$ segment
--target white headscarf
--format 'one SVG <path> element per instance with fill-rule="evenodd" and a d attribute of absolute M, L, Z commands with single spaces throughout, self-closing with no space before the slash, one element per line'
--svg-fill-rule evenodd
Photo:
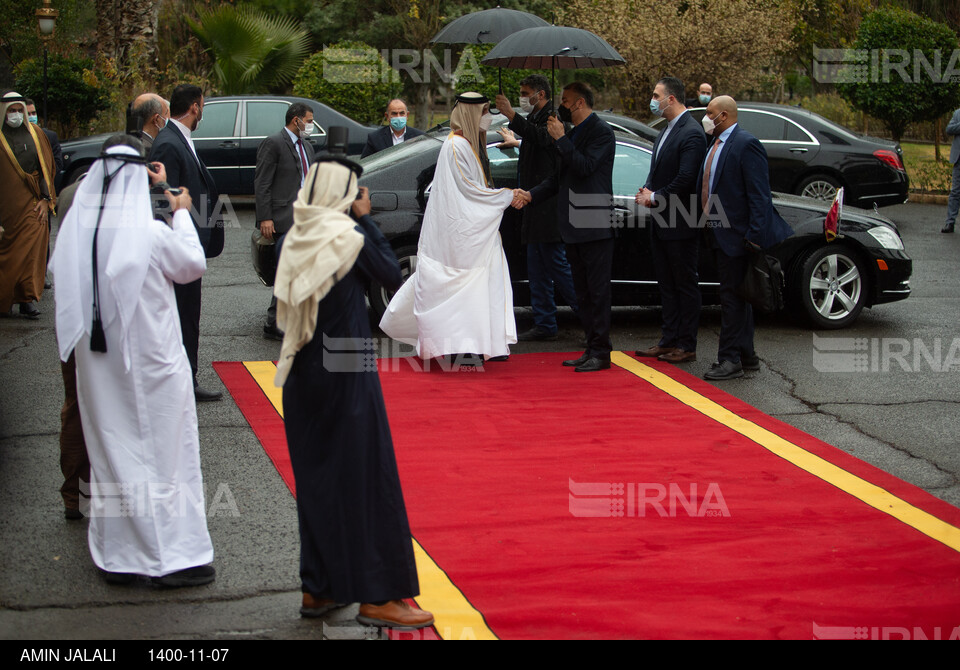
<path fill-rule="evenodd" d="M 309 171 L 294 206 L 294 225 L 284 239 L 273 290 L 277 300 L 277 324 L 285 333 L 274 383 L 278 387 L 283 387 L 296 355 L 314 336 L 318 313 L 318 305 L 335 284 L 351 270 L 363 246 L 365 238 L 355 227 L 357 223 L 345 213 L 355 200 L 358 190 L 356 176 L 348 167 L 337 162 L 323 161 L 314 164 Z"/>
<path fill-rule="evenodd" d="M 61 360 L 66 361 L 84 334 L 91 334 L 93 317 L 93 242 L 100 210 L 105 174 L 115 173 L 104 201 L 97 239 L 97 257 L 100 312 L 104 330 L 119 328 L 119 341 L 125 368 L 130 369 L 130 348 L 128 340 L 128 328 L 137 309 L 151 254 L 152 242 L 150 227 L 153 217 L 145 166 L 109 159 L 95 161 L 78 189 L 71 206 L 61 225 L 49 268 L 56 278 L 56 329 Z M 108 154 L 140 155 L 133 147 L 119 145 L 107 149 Z"/>

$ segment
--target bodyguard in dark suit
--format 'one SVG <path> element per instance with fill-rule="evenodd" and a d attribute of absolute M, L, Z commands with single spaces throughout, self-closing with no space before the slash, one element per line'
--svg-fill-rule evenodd
<path fill-rule="evenodd" d="M 559 229 L 555 196 L 542 202 L 522 209 L 521 241 L 527 246 L 527 267 L 534 327 L 517 335 L 519 341 L 553 340 L 557 338 L 557 303 L 560 299 L 576 311 L 578 307 L 571 271 Z M 520 106 L 526 117 L 516 113 L 509 101 L 502 93 L 497 96 L 497 108 L 509 119 L 508 129 L 522 138 L 517 167 L 517 180 L 519 189 L 530 189 L 556 174 L 559 156 L 554 141 L 547 129 L 547 121 L 553 113 L 550 84 L 543 75 L 533 74 L 520 81 Z"/>
<path fill-rule="evenodd" d="M 730 96 L 721 96 L 710 101 L 703 120 L 704 128 L 712 138 L 698 181 L 704 220 L 712 232 L 720 280 L 721 320 L 718 360 L 704 376 L 709 380 L 722 380 L 741 377 L 744 369 L 759 370 L 759 360 L 754 351 L 754 320 L 751 305 L 737 295 L 736 289 L 744 278 L 749 262 L 748 252 L 758 252 L 772 247 L 792 235 L 792 230 L 773 207 L 770 189 L 767 154 L 758 139 L 737 126 L 737 104 Z"/>
<path fill-rule="evenodd" d="M 279 132 L 264 139 L 258 148 L 254 182 L 255 189 L 257 225 L 266 240 L 275 239 L 278 259 L 283 238 L 293 225 L 293 208 L 307 171 L 314 160 L 314 152 L 310 143 L 306 141 L 313 126 L 313 111 L 304 103 L 293 103 L 288 107 L 285 117 L 285 126 Z M 264 328 L 264 338 L 282 340 L 284 334 L 276 326 L 276 296 L 272 297 L 267 313 L 267 322 Z"/>
<path fill-rule="evenodd" d="M 653 347 L 637 351 L 635 355 L 654 357 L 673 363 L 696 361 L 697 333 L 702 302 L 698 282 L 699 229 L 696 224 L 698 211 L 696 193 L 699 172 L 706 150 L 706 139 L 701 126 L 687 111 L 682 102 L 684 88 L 681 80 L 668 76 L 656 84 L 650 106 L 653 113 L 666 119 L 668 123 L 655 142 L 651 167 L 646 183 L 637 196 L 637 203 L 651 209 L 651 249 L 662 302 L 662 329 L 660 341 Z"/>
<path fill-rule="evenodd" d="M 423 131 L 407 126 L 407 119 L 408 113 L 406 103 L 400 99 L 394 99 L 388 104 L 384 116 L 386 125 L 369 135 L 364 149 L 360 158 L 364 158 L 372 154 L 423 134 Z"/>
<path fill-rule="evenodd" d="M 216 211 L 219 195 L 214 180 L 195 152 L 191 135 L 202 119 L 204 100 L 201 88 L 193 85 L 179 85 L 170 97 L 170 121 L 158 134 L 153 144 L 149 160 L 162 162 L 167 172 L 167 182 L 176 187 L 187 187 L 193 202 L 191 215 L 207 258 L 217 257 L 222 251 L 224 243 L 224 231 Z M 197 386 L 200 311 L 201 305 L 201 278 L 190 284 L 174 284 L 184 344 L 193 373 L 195 394 L 198 401 L 220 400 L 222 393 L 201 388 Z"/>
<path fill-rule="evenodd" d="M 616 147 L 614 131 L 593 112 L 594 97 L 591 89 L 585 83 L 575 82 L 564 87 L 559 112 L 560 120 L 550 116 L 547 127 L 560 156 L 559 172 L 528 192 L 520 191 L 514 206 L 537 204 L 556 195 L 559 226 L 572 272 L 581 321 L 587 338 L 587 349 L 579 359 L 564 361 L 564 365 L 575 367 L 578 373 L 609 369 L 612 346 L 610 340 L 611 278 L 614 247 L 612 174 Z M 575 126 L 566 134 L 562 120 L 570 122 Z"/>

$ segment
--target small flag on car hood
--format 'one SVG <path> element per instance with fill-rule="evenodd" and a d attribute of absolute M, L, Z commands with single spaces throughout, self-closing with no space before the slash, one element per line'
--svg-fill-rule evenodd
<path fill-rule="evenodd" d="M 842 206 L 844 187 L 838 188 L 834 199 L 824 221 L 824 232 L 827 243 L 832 242 L 838 235 L 838 228 L 840 220 L 842 216 Z"/>

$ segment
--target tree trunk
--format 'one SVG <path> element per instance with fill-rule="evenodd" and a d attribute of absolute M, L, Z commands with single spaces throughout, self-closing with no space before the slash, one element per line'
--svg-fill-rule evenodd
<path fill-rule="evenodd" d="M 102 55 L 115 60 L 121 80 L 127 79 L 131 69 L 139 69 L 152 66 L 157 50 L 157 28 L 160 0 L 96 0 L 98 51 Z"/>

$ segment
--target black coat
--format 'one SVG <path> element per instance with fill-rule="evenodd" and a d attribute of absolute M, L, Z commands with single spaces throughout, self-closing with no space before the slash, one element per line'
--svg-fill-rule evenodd
<path fill-rule="evenodd" d="M 212 176 L 207 169 L 193 152 L 181 131 L 171 122 L 159 132 L 152 145 L 149 160 L 162 162 L 166 170 L 168 183 L 175 187 L 186 187 L 189 191 L 193 204 L 191 215 L 207 258 L 217 257 L 222 251 L 224 244 L 224 229 L 219 214 L 219 193 Z"/>
<path fill-rule="evenodd" d="M 557 195 L 557 215 L 562 241 L 568 244 L 603 240 L 614 237 L 613 194 L 612 177 L 616 147 L 615 133 L 608 124 L 593 113 L 579 125 L 555 142 L 560 158 L 559 172 L 531 190 L 532 204 L 538 204 L 553 195 Z"/>
<path fill-rule="evenodd" d="M 393 146 L 393 142 L 391 136 L 393 133 L 391 126 L 387 125 L 368 135 L 366 145 L 360 157 L 364 158 L 372 154 Z M 407 126 L 404 141 L 409 140 L 424 134 L 422 130 Z"/>
<path fill-rule="evenodd" d="M 546 129 L 547 120 L 553 109 L 552 103 L 548 103 L 538 111 L 532 112 L 525 118 L 518 113 L 507 127 L 523 140 L 520 147 L 518 163 L 518 185 L 520 189 L 529 190 L 556 174 L 559 158 L 554 141 Z M 522 220 L 522 234 L 521 238 L 524 243 L 553 243 L 561 241 L 556 208 L 556 197 L 551 197 L 541 203 L 525 207 L 521 212 Z"/>
<path fill-rule="evenodd" d="M 684 113 L 678 119 L 664 142 L 662 130 L 654 145 L 654 156 L 645 187 L 655 192 L 656 204 L 651 219 L 654 231 L 661 240 L 694 239 L 698 234 L 697 222 L 699 194 L 697 184 L 706 153 L 706 137 L 701 125 L 688 113 Z"/>

